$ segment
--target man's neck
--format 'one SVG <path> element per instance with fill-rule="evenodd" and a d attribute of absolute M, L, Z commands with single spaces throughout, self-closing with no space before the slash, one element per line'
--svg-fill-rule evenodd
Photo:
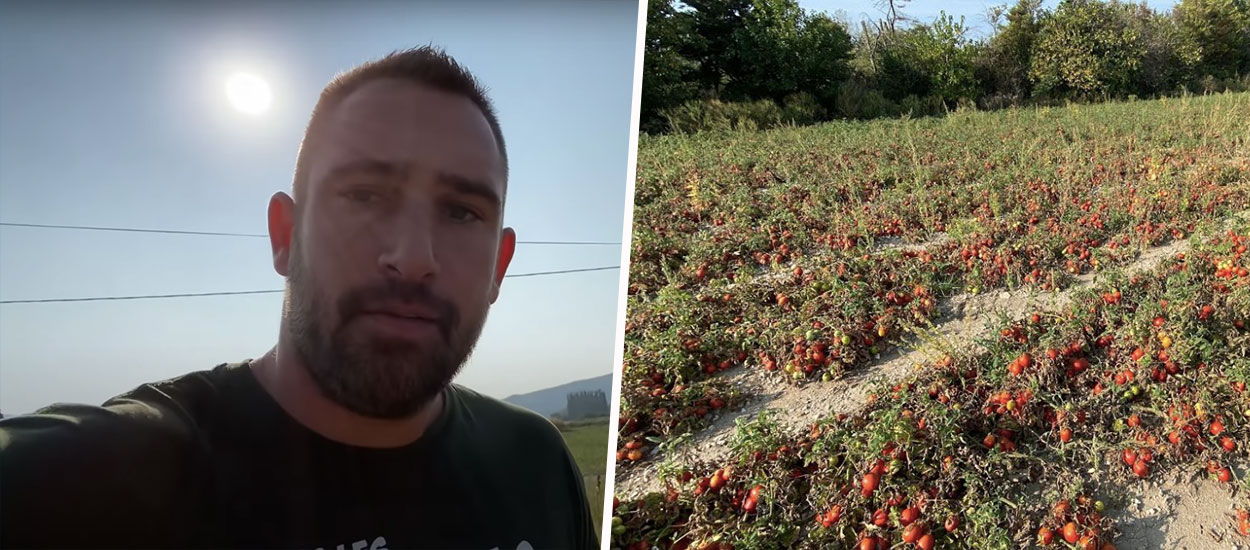
<path fill-rule="evenodd" d="M 288 415 L 305 427 L 331 440 L 350 445 L 375 448 L 391 448 L 405 446 L 419 439 L 442 413 L 444 398 L 442 392 L 414 415 L 399 419 L 381 419 L 364 416 L 351 411 L 324 396 L 294 351 L 280 344 L 251 364 L 251 369 L 258 381 Z"/>

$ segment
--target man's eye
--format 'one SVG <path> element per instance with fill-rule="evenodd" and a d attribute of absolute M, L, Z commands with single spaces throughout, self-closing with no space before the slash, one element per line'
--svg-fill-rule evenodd
<path fill-rule="evenodd" d="M 364 203 L 373 202 L 380 198 L 379 194 L 369 189 L 353 189 L 346 192 L 345 194 L 348 199 L 355 202 Z"/>
<path fill-rule="evenodd" d="M 468 222 L 480 219 L 478 215 L 470 209 L 459 205 L 448 205 L 448 215 L 454 220 L 460 222 Z"/>

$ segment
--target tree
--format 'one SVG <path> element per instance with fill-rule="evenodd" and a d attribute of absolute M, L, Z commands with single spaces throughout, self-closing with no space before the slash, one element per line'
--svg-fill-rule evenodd
<path fill-rule="evenodd" d="M 991 10 L 991 20 L 995 28 L 995 32 L 982 52 L 975 62 L 978 79 L 986 93 L 1021 98 L 1029 96 L 1032 87 L 1029 75 L 1030 60 L 1040 27 L 1040 0 L 1020 0 L 1008 9 L 1005 5 Z"/>
<path fill-rule="evenodd" d="M 891 35 L 885 26 L 876 31 L 865 28 L 858 43 L 868 51 L 869 60 L 862 57 L 858 60 L 859 67 L 876 69 L 870 74 L 866 70 L 864 74 L 879 89 L 884 97 L 897 102 L 911 96 L 918 98 L 933 96 L 946 103 L 952 103 L 959 99 L 976 97 L 977 90 L 973 67 L 976 48 L 966 39 L 966 28 L 962 19 L 957 20 L 943 12 L 933 23 L 917 25 Z"/>
<path fill-rule="evenodd" d="M 1035 93 L 1072 97 L 1090 97 L 1102 95 L 1122 95 L 1129 92 L 1140 67 L 1144 53 L 1140 38 L 1122 17 L 1117 16 L 1117 4 L 1100 2 L 1096 0 L 1062 0 L 1056 10 L 1044 16 L 1030 63 L 1029 75 L 1035 86 Z"/>
<path fill-rule="evenodd" d="M 912 46 L 920 69 L 927 75 L 930 92 L 948 103 L 961 99 L 970 99 L 976 96 L 977 90 L 973 69 L 975 50 L 966 37 L 966 28 L 962 17 L 957 21 L 943 11 L 932 24 L 922 26 L 915 32 L 911 33 Z"/>
<path fill-rule="evenodd" d="M 1165 14 L 1156 13 L 1144 5 L 1124 5 L 1122 14 L 1126 19 L 1126 23 L 1141 40 L 1143 56 L 1134 91 L 1140 94 L 1166 93 L 1177 89 L 1193 79 L 1200 59 L 1199 48 L 1193 40 L 1185 37 L 1175 18 Z"/>
<path fill-rule="evenodd" d="M 779 101 L 787 95 L 798 90 L 800 80 L 804 78 L 799 43 L 803 27 L 804 13 L 795 0 L 753 0 L 742 16 L 742 25 L 733 32 L 736 64 L 727 71 L 730 77 L 725 90 L 733 99 L 740 100 L 767 98 Z"/>
<path fill-rule="evenodd" d="M 900 12 L 910 0 L 876 0 L 877 7 L 885 14 L 886 18 L 883 22 L 883 28 L 888 30 L 890 34 L 897 32 L 897 23 L 909 21 L 909 17 Z"/>
<path fill-rule="evenodd" d="M 964 21 L 943 13 L 929 24 L 913 21 L 900 11 L 911 0 L 878 0 L 884 18 L 863 24 L 853 38 L 847 24 L 822 13 L 808 13 L 794 0 L 648 0 L 642 103 L 642 130 L 665 131 L 669 122 L 686 129 L 754 124 L 764 127 L 783 121 L 820 121 L 829 111 L 858 119 L 909 113 L 928 114 L 972 98 L 990 108 L 1019 102 L 1030 96 L 1086 98 L 1167 93 L 1209 74 L 1222 79 L 1250 72 L 1250 0 L 1184 0 L 1169 14 L 1119 0 L 1060 0 L 1054 10 L 1042 10 L 1042 0 L 1017 0 L 988 10 L 995 31 L 986 41 L 970 41 Z"/>
<path fill-rule="evenodd" d="M 641 96 L 640 125 L 642 131 L 651 132 L 663 131 L 664 120 L 658 115 L 662 110 L 682 103 L 696 96 L 699 90 L 696 75 L 699 65 L 685 55 L 692 49 L 691 38 L 691 14 L 676 11 L 669 0 L 649 0 L 647 16 L 647 27 L 644 45 L 644 60 Z"/>
<path fill-rule="evenodd" d="M 851 38 L 844 25 L 822 14 L 809 15 L 793 0 L 691 0 L 676 4 L 669 0 L 649 0 L 643 79 L 641 125 L 644 132 L 668 131 L 670 116 L 679 111 L 696 119 L 719 108 L 702 100 L 713 99 L 744 103 L 768 99 L 782 106 L 782 116 L 807 121 L 819 119 L 834 102 L 839 85 L 851 74 L 846 64 L 852 49 Z"/>
<path fill-rule="evenodd" d="M 728 79 L 728 74 L 740 61 L 737 56 L 739 50 L 738 43 L 740 30 L 745 26 L 745 18 L 752 5 L 751 0 L 684 0 L 684 4 L 690 8 L 691 25 L 689 31 L 690 37 L 688 57 L 698 63 L 697 75 L 701 90 L 706 90 L 711 97 L 719 97 Z"/>
<path fill-rule="evenodd" d="M 865 72 L 864 76 L 878 89 L 884 97 L 897 102 L 908 95 L 924 96 L 929 94 L 931 87 L 926 69 L 920 61 L 915 49 L 918 39 L 916 35 L 928 31 L 923 27 L 917 27 L 894 33 L 883 27 L 878 31 L 865 28 L 860 42 L 865 45 L 866 59 L 860 59 L 860 67 L 871 67 L 871 72 Z"/>
<path fill-rule="evenodd" d="M 1245 0 L 1181 0 L 1175 10 L 1182 36 L 1193 43 L 1199 52 L 1200 60 L 1196 69 L 1201 74 L 1224 79 L 1240 74 L 1250 73 L 1250 11 Z"/>
<path fill-rule="evenodd" d="M 844 24 L 823 14 L 814 14 L 806 18 L 798 39 L 798 57 L 801 63 L 801 77 L 799 83 L 799 90 L 811 93 L 827 109 L 832 108 L 839 88 L 850 76 L 851 72 L 848 63 L 852 53 L 852 38 Z"/>
<path fill-rule="evenodd" d="M 831 103 L 838 86 L 850 74 L 846 64 L 851 52 L 851 38 L 843 25 L 823 14 L 808 14 L 793 0 L 756 0 L 745 17 L 736 42 L 738 66 L 730 72 L 730 83 L 725 89 L 736 99 L 771 99 L 780 103 L 793 94 L 810 93 L 827 106 Z"/>

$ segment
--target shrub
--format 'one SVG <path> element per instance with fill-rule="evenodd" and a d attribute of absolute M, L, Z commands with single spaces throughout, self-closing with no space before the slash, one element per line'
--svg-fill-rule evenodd
<path fill-rule="evenodd" d="M 1035 92 L 1060 97 L 1073 97 L 1093 99 L 1126 94 L 1134 81 L 1146 51 L 1141 37 L 1117 11 L 1117 5 L 1091 0 L 1065 0 L 1052 12 L 1043 17 L 1041 27 L 1032 55 L 1029 74 L 1035 85 Z"/>
<path fill-rule="evenodd" d="M 789 95 L 784 101 L 782 108 L 782 119 L 783 123 L 798 125 L 805 125 L 825 120 L 827 113 L 813 94 L 805 92 Z"/>
<path fill-rule="evenodd" d="M 811 124 L 825 119 L 825 112 L 813 95 L 806 93 L 800 93 L 788 96 L 781 106 L 769 99 L 746 102 L 726 102 L 714 99 L 688 101 L 677 107 L 664 110 L 661 113 L 672 132 L 689 134 L 703 132 L 747 131 L 768 129 L 788 124 L 799 125 Z"/>
<path fill-rule="evenodd" d="M 934 95 L 919 96 L 915 95 L 909 95 L 901 100 L 898 107 L 900 114 L 906 114 L 913 117 L 930 116 L 936 116 L 945 113 L 946 107 L 942 98 L 938 96 Z"/>
<path fill-rule="evenodd" d="M 857 81 L 846 81 L 840 88 L 835 103 L 839 115 L 847 118 L 860 119 L 867 119 L 890 116 L 894 116 L 898 111 L 898 106 L 888 99 L 878 90 Z"/>

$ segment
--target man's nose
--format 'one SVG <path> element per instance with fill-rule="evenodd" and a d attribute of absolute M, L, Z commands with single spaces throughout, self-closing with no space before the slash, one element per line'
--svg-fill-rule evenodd
<path fill-rule="evenodd" d="M 389 245 L 379 258 L 379 266 L 387 277 L 413 282 L 421 282 L 433 277 L 439 272 L 439 267 L 435 244 L 436 238 L 433 224 L 429 223 L 429 216 L 414 216 L 403 222 L 392 224 L 390 231 L 394 232 L 387 240 Z"/>

